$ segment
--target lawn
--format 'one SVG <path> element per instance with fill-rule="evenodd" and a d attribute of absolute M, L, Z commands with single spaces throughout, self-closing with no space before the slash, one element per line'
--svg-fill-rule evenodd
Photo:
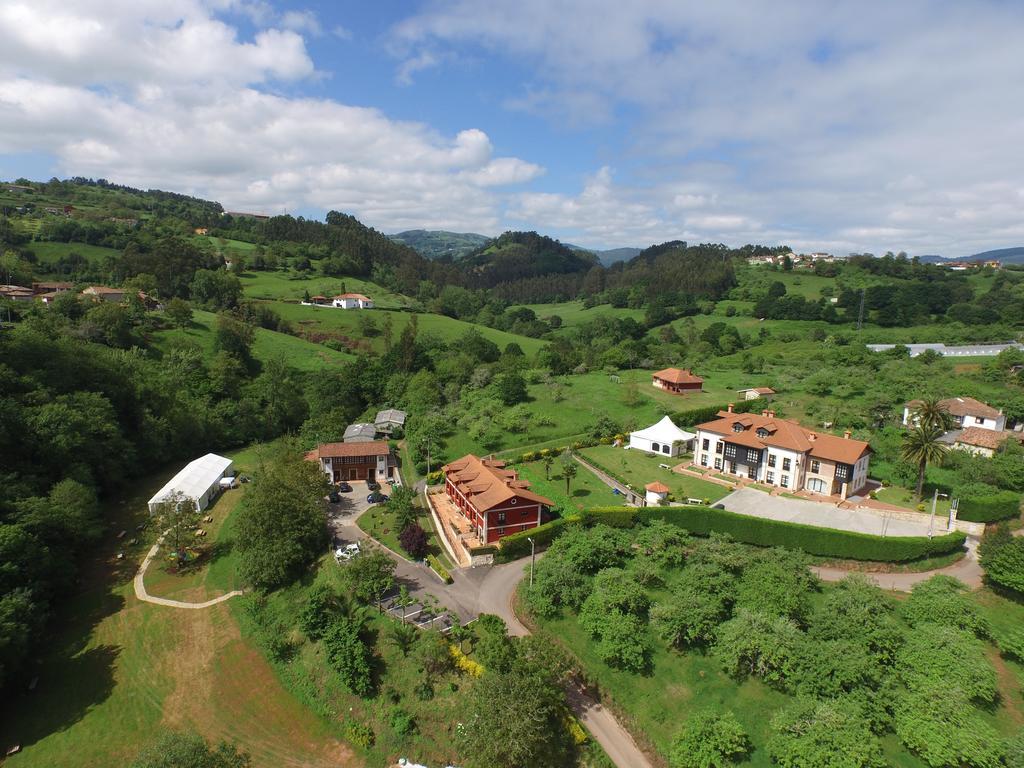
<path fill-rule="evenodd" d="M 330 297 L 345 292 L 361 293 L 370 297 L 378 308 L 398 308 L 407 306 L 411 303 L 408 298 L 390 291 L 377 284 L 354 277 L 324 277 L 278 271 L 244 272 L 241 278 L 244 293 L 247 298 L 263 300 L 301 301 L 307 291 L 310 296 L 321 295 Z"/>
<path fill-rule="evenodd" d="M 299 371 L 312 372 L 339 366 L 354 359 L 351 354 L 339 351 L 286 334 L 256 327 L 253 351 L 256 358 L 264 360 L 280 357 L 292 368 Z M 162 351 L 166 351 L 174 341 L 190 342 L 199 346 L 208 358 L 213 357 L 216 316 L 212 313 L 196 310 L 190 327 L 183 329 L 176 328 L 158 331 L 154 334 L 154 346 Z"/>
<path fill-rule="evenodd" d="M 376 505 L 371 507 L 358 518 L 357 525 L 365 533 L 383 544 L 406 559 L 411 559 L 401 546 L 399 539 L 399 532 L 395 515 L 389 512 L 386 505 Z M 419 518 L 418 522 L 427 534 L 428 548 L 427 555 L 432 554 L 441 558 L 445 562 L 451 561 L 438 539 L 429 515 L 421 508 L 417 507 Z"/>
<path fill-rule="evenodd" d="M 155 532 L 147 529 L 149 539 L 125 549 L 113 534 L 102 543 L 82 577 L 81 591 L 61 605 L 52 640 L 38 657 L 39 682 L 35 692 L 9 692 L 0 721 L 0 744 L 21 744 L 23 751 L 3 763 L 9 768 L 98 768 L 128 764 L 138 750 L 161 727 L 194 727 L 209 739 L 235 739 L 253 754 L 253 766 L 271 768 L 278 766 L 327 768 L 341 764 L 359 765 L 329 727 L 290 695 L 252 644 L 243 639 L 229 609 L 231 601 L 209 609 L 189 611 L 141 603 L 135 599 L 130 580 Z M 133 483 L 128 490 L 106 501 L 107 516 L 115 522 L 110 531 L 132 528 L 148 518 L 145 502 L 179 467 L 173 466 Z M 225 588 L 234 569 L 229 555 L 211 565 L 208 585 L 219 590 Z M 230 517 L 217 541 L 230 541 Z M 127 557 L 119 562 L 113 556 L 124 549 Z"/>
<path fill-rule="evenodd" d="M 645 315 L 645 309 L 615 308 L 608 304 L 600 305 L 587 309 L 582 300 L 566 302 L 547 304 L 536 304 L 518 305 L 533 310 L 540 319 L 555 315 L 562 319 L 562 327 L 574 327 L 601 317 L 613 317 L 617 319 L 630 318 L 642 322 Z"/>
<path fill-rule="evenodd" d="M 517 343 L 528 356 L 532 356 L 545 345 L 543 341 L 502 331 L 436 314 L 399 311 L 365 310 L 345 310 L 326 307 L 305 306 L 300 304 L 275 300 L 267 302 L 269 306 L 300 330 L 315 333 L 332 335 L 357 342 L 364 340 L 369 347 L 379 353 L 385 351 L 385 339 L 382 330 L 387 318 L 392 321 L 392 337 L 396 342 L 413 317 L 417 318 L 419 334 L 433 333 L 447 341 L 455 340 L 471 330 L 475 330 L 495 343 L 502 350 L 510 343 Z M 366 318 L 371 318 L 376 327 L 375 335 L 368 336 L 362 324 L 366 322 Z"/>
<path fill-rule="evenodd" d="M 665 463 L 672 465 L 678 463 L 681 459 L 667 459 L 636 450 L 628 450 L 607 445 L 601 445 L 581 450 L 581 455 L 594 461 L 614 475 L 624 480 L 633 488 L 640 491 L 650 482 L 659 481 L 668 486 L 677 501 L 684 501 L 688 498 L 708 499 L 712 504 L 730 493 L 731 489 L 702 479 L 676 473 L 660 468 L 659 465 Z"/>
<path fill-rule="evenodd" d="M 914 491 L 897 486 L 888 486 L 877 491 L 876 495 L 877 501 L 917 511 L 921 511 Z M 936 523 L 937 530 L 945 530 L 945 523 L 948 517 L 950 502 L 949 498 L 939 498 L 935 507 Z M 930 513 L 932 509 L 932 496 L 927 493 L 923 501 L 925 513 Z"/>
<path fill-rule="evenodd" d="M 550 479 L 546 479 L 543 462 L 517 463 L 513 467 L 522 477 L 531 483 L 531 490 L 551 499 L 554 503 L 554 508 L 564 514 L 597 506 L 622 504 L 622 497 L 617 495 L 595 475 L 577 464 L 577 473 L 570 483 L 570 492 L 567 496 L 561 459 L 557 456 L 550 469 Z"/>
<path fill-rule="evenodd" d="M 66 243 L 62 242 L 34 241 L 25 246 L 36 255 L 41 272 L 45 274 L 45 267 L 55 263 L 59 258 L 64 257 L 72 253 L 76 253 L 82 256 L 95 266 L 102 266 L 107 258 L 119 256 L 121 252 L 116 249 L 74 242 Z"/>

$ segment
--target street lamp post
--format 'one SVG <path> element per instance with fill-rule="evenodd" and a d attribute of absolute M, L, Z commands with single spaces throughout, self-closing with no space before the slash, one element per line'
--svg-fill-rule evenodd
<path fill-rule="evenodd" d="M 940 494 L 936 487 L 933 494 L 933 502 L 931 508 L 931 513 L 929 521 L 928 536 L 930 540 L 933 536 L 933 528 L 935 515 L 936 513 L 937 501 L 939 497 L 948 498 L 948 494 Z"/>
<path fill-rule="evenodd" d="M 532 587 L 534 582 L 534 573 L 535 551 L 535 542 L 532 537 L 528 537 L 528 541 L 530 542 L 531 546 L 531 556 L 530 579 L 530 587 Z"/>

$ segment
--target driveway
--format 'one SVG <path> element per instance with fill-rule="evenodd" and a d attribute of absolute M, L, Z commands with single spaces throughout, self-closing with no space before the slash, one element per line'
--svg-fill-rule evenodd
<path fill-rule="evenodd" d="M 883 514 L 850 509 L 841 509 L 831 504 L 769 495 L 753 489 L 743 488 L 733 492 L 719 502 L 726 510 L 740 514 L 782 521 L 869 534 L 895 537 L 924 536 L 928 535 L 928 524 L 889 518 Z M 935 521 L 933 533 L 939 535 L 945 533 L 945 517 L 937 514 Z"/>

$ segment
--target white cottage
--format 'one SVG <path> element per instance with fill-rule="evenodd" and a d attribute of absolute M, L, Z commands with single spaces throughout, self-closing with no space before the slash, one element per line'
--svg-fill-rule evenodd
<path fill-rule="evenodd" d="M 696 434 L 678 428 L 669 416 L 665 416 L 661 421 L 645 429 L 630 433 L 629 438 L 629 448 L 671 457 L 676 457 L 692 449 Z"/>

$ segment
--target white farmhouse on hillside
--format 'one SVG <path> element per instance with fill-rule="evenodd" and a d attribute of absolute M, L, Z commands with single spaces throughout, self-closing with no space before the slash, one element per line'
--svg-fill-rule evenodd
<path fill-rule="evenodd" d="M 369 309 L 374 307 L 373 301 L 368 297 L 364 295 L 356 293 L 345 293 L 333 297 L 332 302 L 332 307 L 347 309 Z"/>
<path fill-rule="evenodd" d="M 630 433 L 629 438 L 629 448 L 672 457 L 676 457 L 691 449 L 696 435 L 678 428 L 669 416 L 665 416 L 661 421 L 645 429 Z"/>
<path fill-rule="evenodd" d="M 206 508 L 222 486 L 221 480 L 227 476 L 233 464 L 231 459 L 210 453 L 189 463 L 172 478 L 149 500 L 148 505 L 151 514 L 157 511 L 161 503 L 176 495 L 193 503 L 199 512 Z"/>
<path fill-rule="evenodd" d="M 962 429 L 974 427 L 1000 432 L 1004 431 L 1006 426 L 1006 417 L 1003 412 L 985 403 L 970 397 L 955 397 L 938 401 L 939 405 L 944 407 L 949 414 L 955 429 Z M 904 408 L 902 424 L 908 426 L 917 422 L 915 411 L 922 401 L 916 400 L 907 403 Z"/>

